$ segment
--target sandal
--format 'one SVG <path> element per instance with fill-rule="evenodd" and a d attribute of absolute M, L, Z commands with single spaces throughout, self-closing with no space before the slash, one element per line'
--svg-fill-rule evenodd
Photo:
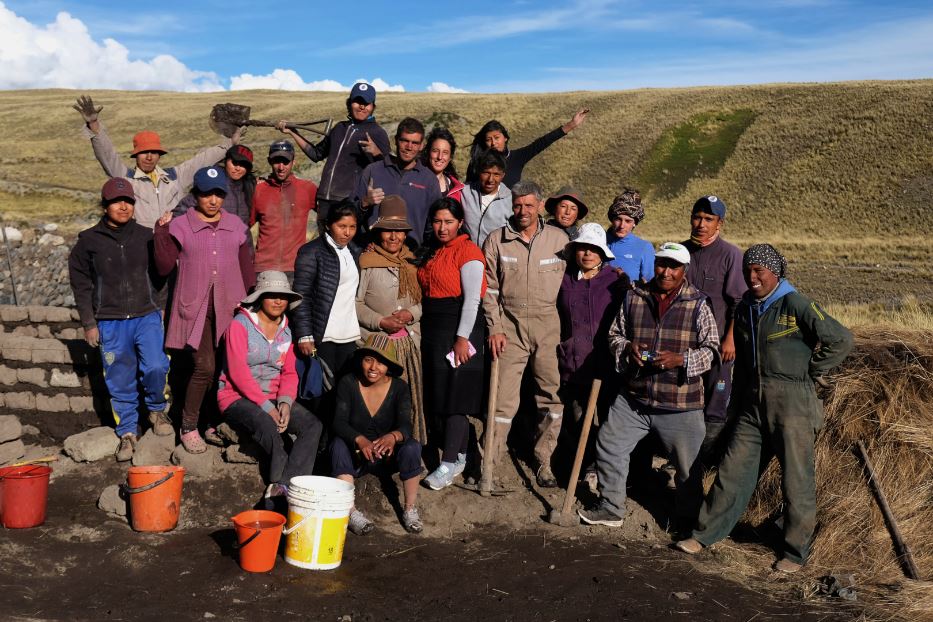
<path fill-rule="evenodd" d="M 188 453 L 195 454 L 199 454 L 203 453 L 207 450 L 207 446 L 204 441 L 197 429 L 180 435 L 180 439 L 184 448 Z"/>
<path fill-rule="evenodd" d="M 224 447 L 226 445 L 225 440 L 218 432 L 214 427 L 209 427 L 205 432 L 204 436 L 204 440 L 209 444 L 220 447 Z"/>

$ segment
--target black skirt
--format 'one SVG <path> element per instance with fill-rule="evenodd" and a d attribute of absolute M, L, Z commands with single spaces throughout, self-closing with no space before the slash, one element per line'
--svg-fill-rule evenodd
<path fill-rule="evenodd" d="M 462 297 L 450 298 L 426 298 L 422 299 L 421 340 L 425 411 L 428 416 L 478 415 L 482 412 L 484 389 L 484 341 L 485 329 L 482 308 L 478 309 L 477 316 L 469 338 L 477 352 L 466 364 L 453 368 L 446 357 L 451 350 L 457 337 L 456 332 L 459 323 Z"/>

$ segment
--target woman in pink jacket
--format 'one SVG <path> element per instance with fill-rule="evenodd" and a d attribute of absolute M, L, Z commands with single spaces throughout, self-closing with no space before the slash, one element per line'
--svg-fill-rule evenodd
<path fill-rule="evenodd" d="M 223 169 L 215 166 L 200 169 L 194 177 L 195 208 L 174 219 L 170 213 L 160 220 L 154 231 L 155 259 L 157 270 L 164 277 L 176 271 L 165 346 L 193 358 L 193 370 L 185 390 L 180 439 L 185 449 L 191 453 L 203 453 L 207 447 L 197 428 L 204 396 L 215 383 L 216 351 L 221 337 L 232 319 L 235 308 L 255 281 L 248 230 L 241 220 L 222 208 L 227 192 L 227 179 Z"/>
<path fill-rule="evenodd" d="M 296 401 L 298 384 L 292 338 L 285 312 L 299 304 L 302 296 L 291 290 L 286 274 L 278 271 L 266 271 L 259 274 L 256 290 L 243 300 L 225 334 L 225 366 L 220 378 L 218 394 L 218 404 L 226 420 L 236 429 L 250 433 L 254 439 L 270 457 L 266 498 L 285 494 L 289 480 L 295 476 L 311 474 L 322 430 L 322 423 Z M 290 453 L 286 451 L 283 436 L 285 432 L 295 436 Z"/>

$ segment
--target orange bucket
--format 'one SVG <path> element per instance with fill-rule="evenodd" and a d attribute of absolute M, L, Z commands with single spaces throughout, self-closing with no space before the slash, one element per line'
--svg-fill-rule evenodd
<path fill-rule="evenodd" d="M 239 561 L 242 569 L 249 572 L 269 572 L 274 566 L 283 527 L 286 521 L 285 517 L 275 512 L 263 510 L 248 510 L 240 513 L 232 518 L 237 536 L 238 544 L 233 547 L 239 551 Z"/>
<path fill-rule="evenodd" d="M 179 515 L 183 481 L 185 469 L 179 466 L 144 466 L 128 468 L 127 483 L 122 489 L 129 499 L 129 508 L 130 524 L 134 530 L 142 532 L 162 532 L 171 530 L 176 527 Z"/>

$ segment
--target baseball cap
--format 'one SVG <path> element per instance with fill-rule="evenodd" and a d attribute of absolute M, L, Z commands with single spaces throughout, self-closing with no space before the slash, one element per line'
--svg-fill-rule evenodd
<path fill-rule="evenodd" d="M 372 104 L 375 103 L 376 95 L 376 91 L 373 86 L 364 82 L 358 82 L 352 88 L 350 94 L 350 100 L 359 98 L 363 100 L 368 104 Z"/>
<path fill-rule="evenodd" d="M 717 216 L 722 219 L 725 219 L 726 211 L 726 206 L 724 202 L 715 195 L 707 195 L 697 200 L 693 207 L 692 214 L 700 212 L 707 213 Z"/>
<path fill-rule="evenodd" d="M 110 202 L 120 198 L 128 199 L 135 204 L 135 194 L 132 186 L 128 179 L 117 177 L 109 179 L 104 185 L 101 192 L 101 197 L 104 202 Z"/>
<path fill-rule="evenodd" d="M 270 160 L 276 157 L 283 157 L 290 161 L 294 160 L 295 154 L 294 147 L 291 142 L 284 140 L 274 142 L 270 145 L 269 150 L 268 159 Z"/>
<path fill-rule="evenodd" d="M 250 170 L 252 167 L 254 158 L 252 150 L 244 145 L 235 145 L 230 147 L 226 153 L 225 158 L 230 160 L 235 163 L 246 165 Z"/>
<path fill-rule="evenodd" d="M 661 245 L 655 256 L 655 260 L 665 258 L 671 259 L 681 264 L 686 265 L 690 264 L 690 254 L 687 248 L 682 244 L 671 242 L 666 242 Z"/>
<path fill-rule="evenodd" d="M 216 166 L 201 168 L 195 173 L 194 180 L 194 187 L 198 192 L 205 193 L 215 190 L 220 190 L 226 193 L 228 189 L 227 186 L 227 177 L 223 169 Z"/>

